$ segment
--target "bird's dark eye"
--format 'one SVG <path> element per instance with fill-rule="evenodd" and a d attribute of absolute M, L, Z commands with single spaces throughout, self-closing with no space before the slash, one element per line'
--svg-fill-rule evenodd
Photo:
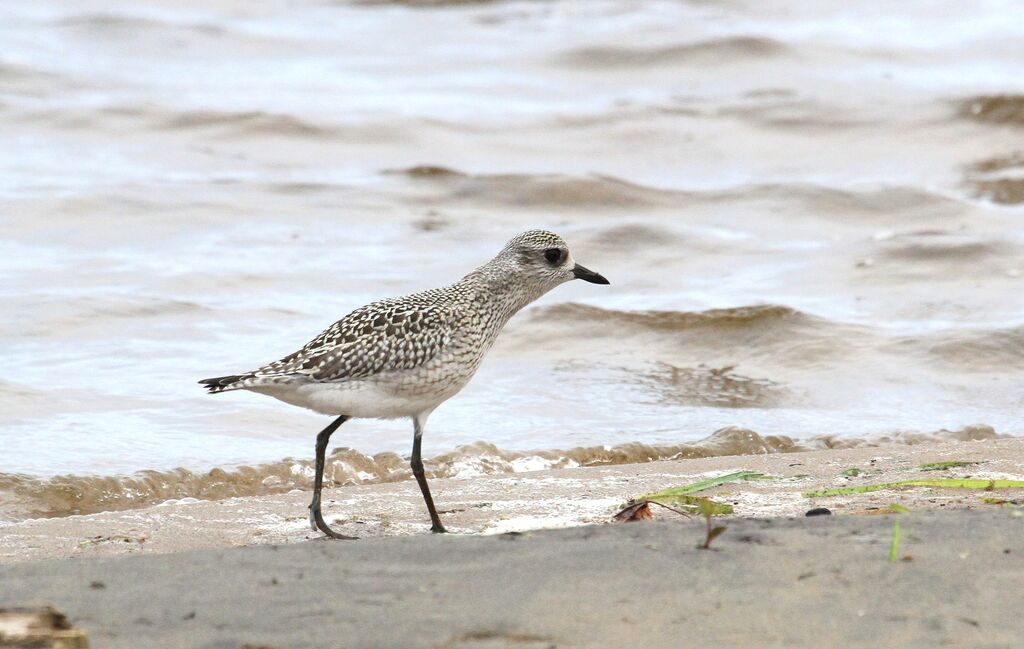
<path fill-rule="evenodd" d="M 547 261 L 552 264 L 556 264 L 560 262 L 562 258 L 562 250 L 555 248 L 550 248 L 544 251 L 544 255 Z"/>

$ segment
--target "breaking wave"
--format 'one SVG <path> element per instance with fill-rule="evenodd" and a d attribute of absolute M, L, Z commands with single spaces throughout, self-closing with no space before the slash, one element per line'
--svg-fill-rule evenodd
<path fill-rule="evenodd" d="M 607 175 L 531 174 L 474 174 L 435 164 L 422 164 L 404 168 L 383 170 L 384 175 L 408 179 L 419 189 L 430 188 L 431 193 L 416 193 L 415 202 L 434 201 L 449 204 L 454 201 L 518 207 L 584 208 L 590 212 L 664 208 L 679 209 L 696 205 L 741 202 L 795 204 L 826 219 L 841 215 L 844 219 L 852 213 L 891 220 L 894 212 L 908 212 L 928 208 L 949 211 L 962 209 L 962 205 L 950 198 L 924 189 L 897 185 L 848 189 L 805 183 L 747 183 L 721 188 L 669 189 L 640 184 Z"/>
<path fill-rule="evenodd" d="M 683 311 L 625 311 L 608 309 L 577 303 L 566 303 L 549 307 L 543 310 L 542 318 L 563 318 L 574 321 L 587 320 L 613 321 L 618 324 L 637 325 L 645 328 L 678 331 L 704 327 L 745 327 L 766 325 L 771 326 L 782 324 L 807 324 L 813 321 L 813 317 L 787 306 L 767 304 L 693 312 Z"/>
<path fill-rule="evenodd" d="M 335 130 L 288 114 L 277 114 L 260 111 L 228 112 L 203 110 L 185 112 L 168 116 L 159 123 L 159 128 L 168 130 L 205 129 L 221 129 L 233 135 L 272 135 L 288 137 L 322 138 L 331 136 L 336 134 Z"/>
<path fill-rule="evenodd" d="M 790 51 L 786 45 L 769 38 L 745 36 L 735 36 L 667 46 L 648 48 L 614 47 L 586 47 L 573 50 L 561 56 L 561 60 L 570 65 L 589 68 L 610 68 L 670 65 L 683 63 L 720 64 L 733 62 L 744 59 L 755 59 L 784 55 Z"/>
<path fill-rule="evenodd" d="M 975 197 L 1004 205 L 1017 205 L 1024 202 L 1024 153 L 1018 152 L 1009 155 L 983 159 L 969 166 L 965 174 L 965 183 Z"/>
<path fill-rule="evenodd" d="M 993 373 L 1017 373 L 1024 362 L 1024 325 L 999 329 L 950 332 L 923 338 L 918 342 L 917 347 L 924 350 L 931 360 L 955 367 L 960 371 L 969 371 Z"/>
<path fill-rule="evenodd" d="M 419 165 L 403 169 L 385 170 L 384 174 L 442 183 L 448 191 L 446 200 L 457 199 L 461 200 L 472 199 L 484 202 L 521 206 L 544 205 L 567 207 L 618 208 L 627 207 L 636 208 L 678 205 L 688 194 L 681 192 L 657 189 L 628 182 L 614 177 L 598 175 L 576 176 L 557 174 L 469 174 L 437 165 Z"/>
<path fill-rule="evenodd" d="M 1009 125 L 1024 126 L 1024 95 L 1010 94 L 999 94 L 969 97 L 960 101 L 958 107 L 960 116 L 976 121 L 987 123 Z"/>
<path fill-rule="evenodd" d="M 6 520 L 65 516 L 141 508 L 174 499 L 191 498 L 209 500 L 265 495 L 312 489 L 313 461 L 287 458 L 274 463 L 197 471 L 181 468 L 165 471 L 143 471 L 131 476 L 66 475 L 43 479 L 20 474 L 0 474 L 0 516 Z M 720 429 L 703 440 L 690 443 L 651 445 L 636 442 L 612 446 L 589 446 L 565 450 L 507 451 L 485 442 L 464 445 L 424 462 L 432 477 L 462 478 L 570 467 L 625 464 L 717 456 L 789 453 L 810 450 L 960 440 L 983 440 L 1003 437 L 990 426 L 976 425 L 954 431 L 944 430 L 928 433 L 902 431 L 865 439 L 822 435 L 803 440 L 773 435 L 763 436 L 751 430 L 734 426 Z M 412 478 L 407 460 L 395 453 L 381 453 L 370 456 L 350 448 L 338 448 L 326 459 L 325 485 L 332 486 L 394 482 Z"/>

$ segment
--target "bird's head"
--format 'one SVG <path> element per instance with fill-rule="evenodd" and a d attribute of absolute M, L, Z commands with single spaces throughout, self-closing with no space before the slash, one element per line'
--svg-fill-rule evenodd
<path fill-rule="evenodd" d="M 586 268 L 575 261 L 565 241 L 555 233 L 545 230 L 531 230 L 519 234 L 508 242 L 498 257 L 506 265 L 525 283 L 535 286 L 540 293 L 544 293 L 567 281 L 578 279 L 597 284 L 609 284 L 608 280 L 601 275 Z"/>

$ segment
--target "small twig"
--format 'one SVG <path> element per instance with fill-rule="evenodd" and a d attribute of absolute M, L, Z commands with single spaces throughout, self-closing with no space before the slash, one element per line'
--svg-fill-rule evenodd
<path fill-rule="evenodd" d="M 653 501 L 644 501 L 650 504 L 654 504 L 667 509 L 688 518 L 692 518 L 692 513 L 686 512 L 672 507 L 659 502 Z"/>

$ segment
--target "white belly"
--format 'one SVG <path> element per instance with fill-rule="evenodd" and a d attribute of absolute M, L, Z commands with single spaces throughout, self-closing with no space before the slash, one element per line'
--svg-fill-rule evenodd
<path fill-rule="evenodd" d="M 432 410 L 459 391 L 465 385 L 451 386 L 444 390 L 410 391 L 396 390 L 393 385 L 374 381 L 349 381 L 341 383 L 300 383 L 254 386 L 250 390 L 274 397 L 287 403 L 307 408 L 323 414 L 336 415 L 345 415 L 356 418 L 374 418 L 385 419 L 409 417 Z"/>

